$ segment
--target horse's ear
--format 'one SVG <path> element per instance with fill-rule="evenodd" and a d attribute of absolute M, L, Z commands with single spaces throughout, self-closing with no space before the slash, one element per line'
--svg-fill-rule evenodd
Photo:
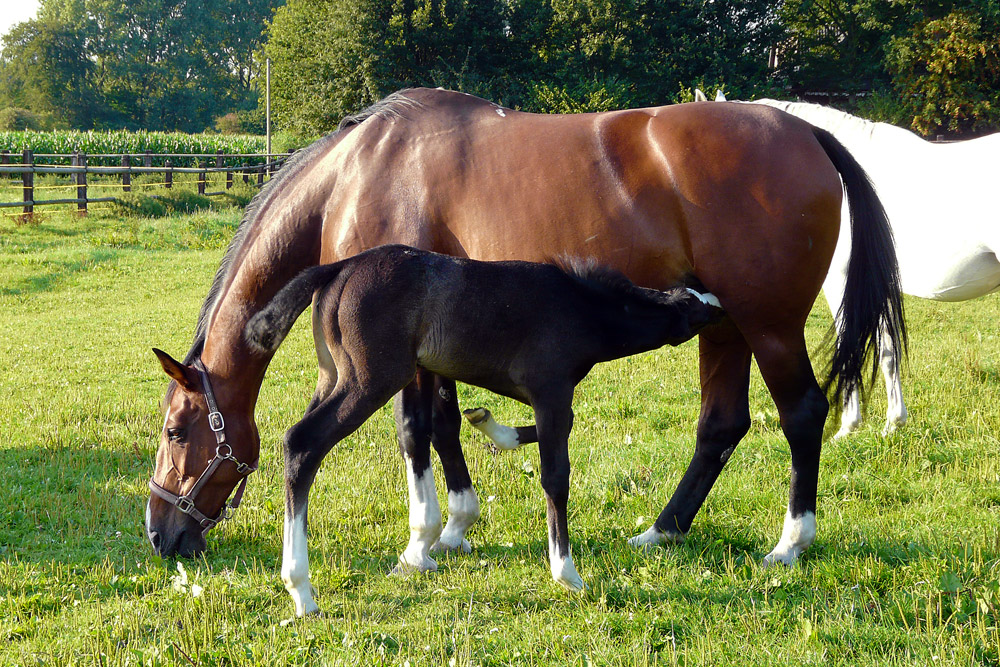
<path fill-rule="evenodd" d="M 707 97 L 702 90 L 696 88 L 694 92 L 694 102 L 700 102 L 707 101 Z"/>
<path fill-rule="evenodd" d="M 197 381 L 197 375 L 194 370 L 171 357 L 168 353 L 154 347 L 152 350 L 157 357 L 166 374 L 173 379 L 184 389 L 188 391 L 196 391 L 198 386 Z"/>

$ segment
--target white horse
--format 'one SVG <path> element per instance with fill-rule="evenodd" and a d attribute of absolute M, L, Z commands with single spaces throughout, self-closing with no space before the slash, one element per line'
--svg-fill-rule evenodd
<path fill-rule="evenodd" d="M 1000 291 L 1000 133 L 956 143 L 934 144 L 909 131 L 888 124 L 871 122 L 822 105 L 761 99 L 752 103 L 773 106 L 829 131 L 847 148 L 870 175 L 887 212 L 894 233 L 903 291 L 910 295 L 938 301 L 962 301 Z M 907 416 L 900 380 L 899 363 L 886 339 L 880 343 L 880 362 L 887 389 L 886 433 L 905 423 Z M 829 307 L 835 315 L 841 304 L 851 243 L 849 225 L 841 225 L 841 235 L 824 288 Z M 856 389 L 846 394 L 840 429 L 835 437 L 846 435 L 859 427 L 862 418 L 859 393 Z M 841 219 L 848 219 L 846 206 Z M 726 98 L 717 93 L 716 102 Z"/>

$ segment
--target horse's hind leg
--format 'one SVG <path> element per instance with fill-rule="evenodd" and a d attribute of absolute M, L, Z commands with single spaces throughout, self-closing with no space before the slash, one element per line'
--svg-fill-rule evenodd
<path fill-rule="evenodd" d="M 837 315 L 843 300 L 846 278 L 845 274 L 846 266 L 842 266 L 836 256 L 823 286 L 823 291 L 832 315 L 835 320 L 835 326 L 839 335 L 842 331 L 842 325 Z M 850 385 L 843 391 L 843 402 L 841 406 L 841 427 L 834 436 L 835 440 L 849 435 L 859 428 L 863 418 L 860 391 L 858 387 Z"/>
<path fill-rule="evenodd" d="M 886 387 L 887 397 L 887 406 L 886 421 L 883 433 L 888 434 L 906 423 L 908 416 L 902 393 L 899 360 L 894 348 L 891 337 L 883 328 L 879 335 L 879 359 Z"/>
<path fill-rule="evenodd" d="M 743 337 L 728 321 L 705 331 L 700 336 L 700 368 L 702 391 L 702 402 L 694 454 L 687 470 L 666 507 L 647 531 L 629 540 L 632 546 L 643 548 L 682 539 L 733 451 L 750 427 L 748 396 L 751 352 Z"/>
<path fill-rule="evenodd" d="M 432 443 L 439 456 L 448 491 L 448 520 L 438 540 L 431 548 L 431 552 L 460 550 L 467 553 L 471 551 L 471 546 L 465 537 L 467 531 L 480 517 L 480 506 L 461 447 L 460 438 L 461 417 L 457 397 L 455 381 L 439 376 L 434 376 L 432 404 Z"/>
<path fill-rule="evenodd" d="M 784 334 L 755 336 L 753 340 L 759 341 L 754 347 L 754 354 L 763 377 L 778 409 L 781 426 L 790 447 L 791 455 L 791 469 L 789 499 L 781 537 L 777 545 L 765 558 L 765 565 L 780 563 L 791 566 L 813 542 L 816 532 L 816 502 L 822 433 L 828 412 L 828 403 L 813 374 L 802 332 Z"/>
<path fill-rule="evenodd" d="M 436 542 L 442 531 L 441 513 L 430 461 L 434 375 L 425 371 L 418 371 L 414 380 L 395 396 L 394 408 L 399 446 L 405 465 L 409 492 L 409 516 L 410 538 L 407 547 L 399 557 L 399 562 L 393 573 L 404 574 L 416 571 L 422 572 L 437 570 L 437 563 L 428 555 L 432 545 Z"/>

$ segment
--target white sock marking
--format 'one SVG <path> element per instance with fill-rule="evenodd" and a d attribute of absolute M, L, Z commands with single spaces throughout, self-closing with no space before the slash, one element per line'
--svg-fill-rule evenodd
<path fill-rule="evenodd" d="M 432 469 L 428 467 L 419 477 L 414 469 L 412 460 L 404 455 L 409 493 L 409 514 L 410 540 L 405 550 L 399 557 L 399 565 L 396 571 L 401 573 L 433 571 L 437 569 L 437 563 L 428 556 L 429 550 L 442 532 L 441 513 L 436 491 Z"/>
<path fill-rule="evenodd" d="M 646 551 L 654 547 L 669 543 L 677 543 L 683 541 L 683 535 L 676 533 L 666 533 L 659 531 L 654 525 L 642 533 L 628 540 L 628 544 L 632 547 Z"/>
<path fill-rule="evenodd" d="M 778 543 L 771 553 L 764 558 L 764 567 L 779 563 L 789 566 L 794 565 L 799 556 L 813 543 L 816 533 L 816 520 L 814 512 L 808 511 L 797 517 L 792 517 L 790 512 L 786 511 L 782 534 Z"/>
<path fill-rule="evenodd" d="M 281 578 L 294 603 L 296 617 L 318 612 L 318 606 L 313 599 L 313 591 L 309 578 L 309 569 L 306 528 L 306 507 L 302 507 L 298 516 L 292 517 L 286 512 L 284 527 L 283 556 L 281 570 Z"/>
<path fill-rule="evenodd" d="M 553 579 L 562 586 L 573 592 L 580 592 L 585 589 L 585 585 L 582 579 L 578 573 L 573 562 L 571 552 L 563 559 L 558 553 L 558 548 L 554 540 L 554 536 L 550 533 L 549 538 L 549 548 L 550 568 Z"/>
<path fill-rule="evenodd" d="M 449 491 L 448 500 L 448 521 L 437 542 L 432 548 L 431 552 L 460 550 L 466 553 L 471 552 L 471 546 L 465 537 L 467 531 L 480 515 L 480 504 L 475 490 L 471 487 L 458 492 Z"/>
<path fill-rule="evenodd" d="M 721 303 L 715 295 L 711 293 L 700 293 L 690 288 L 686 288 L 688 292 L 695 296 L 697 298 L 703 303 L 717 308 L 722 309 Z"/>
<path fill-rule="evenodd" d="M 497 423 L 490 412 L 486 411 L 486 418 L 474 423 L 470 419 L 470 424 L 482 433 L 488 438 L 499 448 L 505 450 L 515 450 L 521 446 L 516 429 L 508 426 Z"/>

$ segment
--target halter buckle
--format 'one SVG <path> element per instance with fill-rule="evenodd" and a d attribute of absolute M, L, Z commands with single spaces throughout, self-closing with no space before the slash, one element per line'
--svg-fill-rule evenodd
<path fill-rule="evenodd" d="M 208 414 L 208 420 L 210 427 L 213 432 L 219 432 L 224 430 L 225 424 L 222 414 L 218 411 L 213 411 Z"/>
<path fill-rule="evenodd" d="M 179 497 L 175 504 L 179 511 L 186 514 L 190 514 L 195 507 L 193 500 L 187 497 Z"/>

